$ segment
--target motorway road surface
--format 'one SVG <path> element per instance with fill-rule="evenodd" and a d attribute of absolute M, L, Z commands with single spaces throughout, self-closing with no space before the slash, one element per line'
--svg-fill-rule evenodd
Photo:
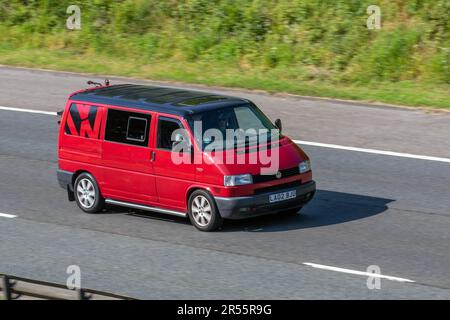
<path fill-rule="evenodd" d="M 412 159 L 313 146 L 303 146 L 313 160 L 314 174 L 319 190 L 314 201 L 296 217 L 269 216 L 245 221 L 227 222 L 221 232 L 207 233 L 198 232 L 186 220 L 114 207 L 99 215 L 86 215 L 67 199 L 65 191 L 59 188 L 55 174 L 57 163 L 56 152 L 57 118 L 49 115 L 0 110 L 0 272 L 47 281 L 66 283 L 68 265 L 79 265 L 82 272 L 82 286 L 140 298 L 171 299 L 381 299 L 450 298 L 450 163 Z M 450 157 L 450 114 L 418 111 L 288 97 L 276 97 L 252 92 L 220 91 L 253 99 L 269 116 L 282 118 L 286 133 L 295 139 L 440 157 Z M 0 106 L 55 111 L 62 109 L 67 94 L 84 86 L 87 77 L 73 74 L 0 68 Z M 381 279 L 381 288 L 370 290 L 367 286 L 368 277 L 351 271 L 343 272 L 313 268 L 305 262 L 360 271 L 372 265 L 380 266 L 381 274 L 415 281 L 406 282 Z M 113 79 L 113 83 L 128 82 L 132 80 Z"/>

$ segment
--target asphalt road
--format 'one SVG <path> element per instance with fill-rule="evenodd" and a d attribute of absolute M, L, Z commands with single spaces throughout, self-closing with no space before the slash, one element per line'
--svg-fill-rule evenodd
<path fill-rule="evenodd" d="M 365 299 L 450 298 L 450 164 L 309 146 L 303 146 L 312 159 L 319 191 L 314 201 L 297 217 L 263 217 L 245 221 L 227 222 L 221 232 L 199 233 L 186 220 L 112 207 L 103 215 L 87 215 L 67 201 L 65 191 L 59 188 L 55 177 L 57 124 L 54 116 L 0 110 L 0 213 L 17 215 L 11 219 L 0 217 L 0 272 L 49 281 L 65 283 L 69 264 L 81 266 L 83 286 L 141 298 L 262 299 Z M 296 139 L 445 157 L 450 156 L 450 116 L 446 114 L 321 101 L 233 91 L 233 94 L 251 98 L 270 116 L 282 118 L 286 133 Z M 56 111 L 63 107 L 66 94 L 83 87 L 87 77 L 7 68 L 0 68 L 0 106 Z M 381 289 L 368 290 L 366 276 L 317 269 L 307 266 L 305 262 L 362 271 L 371 265 L 380 266 L 381 274 L 414 280 L 409 283 L 381 279 Z M 129 82 L 119 78 L 114 82 Z"/>

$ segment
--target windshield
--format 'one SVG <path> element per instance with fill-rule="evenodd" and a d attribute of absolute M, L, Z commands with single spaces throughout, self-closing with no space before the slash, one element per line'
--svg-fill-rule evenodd
<path fill-rule="evenodd" d="M 204 112 L 192 115 L 188 119 L 189 124 L 195 135 L 196 142 L 204 149 L 214 143 L 214 148 L 217 150 L 248 146 L 252 146 L 257 144 L 271 141 L 274 139 L 276 127 L 271 122 L 257 107 L 251 104 L 242 105 Z"/>

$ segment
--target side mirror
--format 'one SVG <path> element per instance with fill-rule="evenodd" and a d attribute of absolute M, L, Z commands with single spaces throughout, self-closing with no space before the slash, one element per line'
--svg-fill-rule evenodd
<path fill-rule="evenodd" d="M 276 119 L 274 125 L 275 123 L 275 125 L 279 130 L 281 134 L 282 131 L 282 123 L 280 119 Z"/>
<path fill-rule="evenodd" d="M 181 148 L 184 148 L 184 151 L 191 152 L 192 148 L 192 146 L 189 142 L 189 139 L 185 139 L 187 138 L 182 134 L 176 134 L 175 137 L 175 139 L 172 144 L 172 148 L 181 144 Z"/>
<path fill-rule="evenodd" d="M 176 144 L 180 143 L 184 141 L 184 138 L 182 134 L 176 134 L 175 138 L 175 142 Z"/>
<path fill-rule="evenodd" d="M 64 111 L 65 110 L 62 110 L 57 112 L 58 120 L 57 122 L 59 126 L 61 123 L 61 119 L 63 115 Z"/>

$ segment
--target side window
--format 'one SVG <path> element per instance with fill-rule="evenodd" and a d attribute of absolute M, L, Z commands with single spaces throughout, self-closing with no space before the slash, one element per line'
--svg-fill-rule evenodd
<path fill-rule="evenodd" d="M 95 106 L 86 105 L 82 104 L 77 104 L 73 103 L 70 107 L 69 112 L 66 119 L 65 128 L 65 133 L 68 135 L 83 137 L 85 138 L 98 139 L 100 138 L 100 130 L 102 121 L 102 117 L 103 113 L 101 109 Z"/>
<path fill-rule="evenodd" d="M 175 130 L 183 128 L 179 120 L 168 118 L 161 118 L 160 116 L 158 123 L 158 129 L 157 148 L 159 149 L 172 150 L 173 145 L 174 141 L 172 141 L 172 135 Z M 183 138 L 187 139 L 184 136 Z"/>
<path fill-rule="evenodd" d="M 147 120 L 148 119 L 143 118 L 133 117 L 129 117 L 128 121 L 127 138 L 128 140 L 140 142 L 144 142 L 146 138 Z"/>
<path fill-rule="evenodd" d="M 105 136 L 105 140 L 109 141 L 122 143 L 141 146 L 147 146 L 149 139 L 149 132 L 151 117 L 150 115 L 124 111 L 119 110 L 109 109 L 108 112 L 107 122 Z"/>

